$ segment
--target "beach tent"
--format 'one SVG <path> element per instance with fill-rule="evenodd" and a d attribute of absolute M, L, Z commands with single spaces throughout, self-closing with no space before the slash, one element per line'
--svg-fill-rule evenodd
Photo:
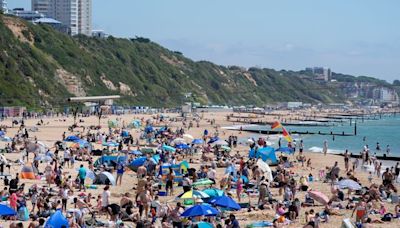
<path fill-rule="evenodd" d="M 275 152 L 274 148 L 270 147 L 262 147 L 264 148 L 260 148 L 256 151 L 254 151 L 254 149 L 251 150 L 249 154 L 251 158 L 260 158 L 269 165 L 274 165 L 278 164 L 278 161 Z"/>
<path fill-rule="evenodd" d="M 144 132 L 146 133 L 150 133 L 154 132 L 154 128 L 150 125 L 150 126 L 145 127 Z"/>
<path fill-rule="evenodd" d="M 20 175 L 21 179 L 36 179 L 35 176 L 33 169 L 31 164 L 27 164 L 23 166 L 21 170 Z"/>
<path fill-rule="evenodd" d="M 128 128 L 135 128 L 136 129 L 141 127 L 141 121 L 136 119 L 137 120 L 133 120 L 128 126 Z"/>
<path fill-rule="evenodd" d="M 111 128 L 115 128 L 119 127 L 119 122 L 116 120 L 108 120 L 108 127 Z"/>
<path fill-rule="evenodd" d="M 5 132 L 4 131 L 0 131 L 0 137 L 5 135 Z"/>
<path fill-rule="evenodd" d="M 115 142 L 104 142 L 103 141 L 102 146 L 113 147 L 118 147 L 119 145 L 119 143 Z"/>
<path fill-rule="evenodd" d="M 103 172 L 99 174 L 97 174 L 95 179 L 93 183 L 93 184 L 98 185 L 116 185 L 116 182 L 114 177 L 111 173 L 107 172 Z"/>
<path fill-rule="evenodd" d="M 188 134 L 183 134 L 183 137 L 188 139 L 193 140 L 194 138 L 192 135 Z"/>
<path fill-rule="evenodd" d="M 171 145 L 173 144 L 174 145 L 186 144 L 186 140 L 183 138 L 174 138 L 176 139 L 172 140 Z"/>
<path fill-rule="evenodd" d="M 126 156 L 109 156 L 103 155 L 95 161 L 94 166 L 97 167 L 101 165 L 107 164 L 105 165 L 109 166 L 114 166 L 119 163 L 125 163 L 125 162 L 127 158 Z"/>
<path fill-rule="evenodd" d="M 11 142 L 12 141 L 10 137 L 5 136 L 1 136 L 0 139 L 0 141 L 7 142 Z"/>
<path fill-rule="evenodd" d="M 264 174 L 264 175 L 270 183 L 273 181 L 272 171 L 268 164 L 262 160 L 260 159 L 258 159 L 257 164 L 257 166 L 261 169 Z"/>
<path fill-rule="evenodd" d="M 67 228 L 69 227 L 69 223 L 66 217 L 63 215 L 61 210 L 57 210 L 54 214 L 49 217 L 49 218 L 46 222 L 44 227 L 47 228 L 59 228 L 63 227 L 63 226 Z"/>
<path fill-rule="evenodd" d="M 129 154 L 138 155 L 142 155 L 143 153 L 137 150 L 132 150 L 134 151 L 130 151 Z"/>
<path fill-rule="evenodd" d="M 16 211 L 13 210 L 13 209 L 6 205 L 2 204 L 0 204 L 0 216 L 13 216 L 17 214 Z"/>
<path fill-rule="evenodd" d="M 200 179 L 193 183 L 192 186 L 197 187 L 204 186 L 208 186 L 214 184 L 214 182 L 207 178 L 203 178 L 205 179 Z"/>
<path fill-rule="evenodd" d="M 291 155 L 291 154 L 295 154 L 293 153 L 295 152 L 293 148 L 287 147 L 282 147 L 278 148 L 274 151 L 279 152 L 280 152 Z"/>

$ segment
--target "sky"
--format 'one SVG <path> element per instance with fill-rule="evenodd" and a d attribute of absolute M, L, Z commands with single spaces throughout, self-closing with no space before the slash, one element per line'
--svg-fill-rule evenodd
<path fill-rule="evenodd" d="M 103 30 L 107 33 L 117 37 L 132 37 L 139 36 L 146 37 L 172 50 L 181 52 L 186 56 L 195 60 L 206 60 L 223 65 L 235 65 L 247 67 L 255 66 L 277 69 L 300 70 L 310 66 L 319 66 L 330 67 L 334 72 L 377 77 L 391 82 L 395 79 L 400 79 L 400 12 L 400 1 L 396 0 L 377 1 L 373 0 L 336 0 L 332 1 L 314 0 L 150 0 L 93 0 L 93 28 Z M 30 8 L 30 0 L 8 0 L 9 8 L 20 7 Z"/>

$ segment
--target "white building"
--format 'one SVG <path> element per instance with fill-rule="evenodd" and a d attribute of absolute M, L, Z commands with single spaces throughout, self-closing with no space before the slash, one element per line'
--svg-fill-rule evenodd
<path fill-rule="evenodd" d="M 2 11 L 4 13 L 8 13 L 7 2 L 6 0 L 0 0 L 0 11 Z"/>
<path fill-rule="evenodd" d="M 92 27 L 92 0 L 32 0 L 32 10 L 40 12 L 51 18 L 56 19 L 69 28 L 69 34 L 72 35 L 83 34 L 91 37 Z"/>
<path fill-rule="evenodd" d="M 31 10 L 33 11 L 37 11 L 43 14 L 47 17 L 49 12 L 48 13 L 49 8 L 50 0 L 31 0 Z"/>

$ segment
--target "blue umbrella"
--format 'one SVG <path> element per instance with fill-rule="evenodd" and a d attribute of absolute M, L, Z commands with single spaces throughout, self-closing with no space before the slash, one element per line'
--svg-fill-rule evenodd
<path fill-rule="evenodd" d="M 211 137 L 208 143 L 213 143 L 219 140 L 219 138 L 217 137 L 213 137 L 212 139 Z"/>
<path fill-rule="evenodd" d="M 196 205 L 185 210 L 181 215 L 183 217 L 189 217 L 206 216 L 215 216 L 219 214 L 218 210 L 210 206 L 202 204 L 198 205 Z"/>
<path fill-rule="evenodd" d="M 192 142 L 192 144 L 202 144 L 205 142 L 201 139 L 194 139 Z"/>
<path fill-rule="evenodd" d="M 196 223 L 197 227 L 200 228 L 211 228 L 215 227 L 211 224 L 206 222 L 200 222 Z"/>
<path fill-rule="evenodd" d="M 188 149 L 191 147 L 186 144 L 179 144 L 174 147 L 177 149 Z"/>
<path fill-rule="evenodd" d="M 227 196 L 219 196 L 221 197 L 217 197 L 210 201 L 211 204 L 225 208 L 227 208 L 236 210 L 240 210 L 241 208 L 241 206 L 231 198 Z"/>
<path fill-rule="evenodd" d="M 61 210 L 57 210 L 54 214 L 50 216 L 50 217 L 45 224 L 45 228 L 59 228 L 63 226 L 64 226 L 67 228 L 69 227 L 69 223 L 66 217 L 62 214 Z"/>
<path fill-rule="evenodd" d="M 130 163 L 131 166 L 138 167 L 143 165 L 147 159 L 146 157 L 140 157 L 134 160 Z"/>
<path fill-rule="evenodd" d="M 224 191 L 219 189 L 213 188 L 207 188 L 209 189 L 205 189 L 201 191 L 207 194 L 211 197 L 217 197 L 225 195 Z"/>
<path fill-rule="evenodd" d="M 141 154 L 143 153 L 137 150 L 133 150 L 135 151 L 130 151 L 129 154 L 139 155 L 143 155 Z"/>
<path fill-rule="evenodd" d="M 154 131 L 154 130 L 152 126 L 148 126 L 143 130 L 147 133 L 150 133 Z"/>
<path fill-rule="evenodd" d="M 16 215 L 16 211 L 15 211 L 11 208 L 5 205 L 1 204 L 0 205 L 0 216 L 12 216 Z"/>
<path fill-rule="evenodd" d="M 164 145 L 162 147 L 163 150 L 171 152 L 175 152 L 176 150 L 176 149 L 170 146 Z"/>
<path fill-rule="evenodd" d="M 80 140 L 80 138 L 74 135 L 73 135 L 66 137 L 67 138 L 63 141 L 74 142 Z"/>

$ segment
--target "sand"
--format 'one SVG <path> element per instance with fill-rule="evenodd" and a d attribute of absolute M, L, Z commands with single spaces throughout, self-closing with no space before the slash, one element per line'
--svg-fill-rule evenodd
<path fill-rule="evenodd" d="M 48 146 L 52 147 L 55 141 L 60 140 L 64 131 L 69 135 L 67 127 L 71 125 L 73 121 L 73 117 L 54 117 L 52 118 L 42 118 L 46 126 L 35 126 L 39 119 L 29 119 L 24 123 L 29 127 L 38 127 L 39 132 L 30 132 L 30 138 L 37 137 L 38 141 L 42 141 Z M 226 120 L 226 116 L 232 113 L 222 112 L 216 113 L 201 113 L 202 118 L 199 129 L 194 121 L 194 127 L 185 132 L 190 134 L 196 138 L 200 138 L 205 128 L 208 129 L 212 135 L 217 129 L 221 138 L 227 139 L 229 135 L 235 135 L 241 138 L 245 138 L 248 133 L 242 132 L 225 130 L 220 127 L 229 126 L 233 125 Z M 297 176 L 307 175 L 311 172 L 314 177 L 318 177 L 319 171 L 327 166 L 332 166 L 337 160 L 342 171 L 340 175 L 344 176 L 344 160 L 341 156 L 329 154 L 325 156 L 321 154 L 305 152 L 307 158 L 311 158 L 313 169 L 302 168 L 300 164 L 291 169 Z M 247 212 L 246 210 L 235 212 L 242 228 L 254 221 L 272 221 L 274 214 L 274 210 L 268 210 Z M 124 174 L 123 186 L 111 186 L 111 203 L 119 203 L 121 194 L 128 192 L 134 193 L 132 189 L 137 183 L 136 175 L 131 170 Z M 108 132 L 107 121 L 119 118 L 127 124 L 133 120 L 142 118 L 147 119 L 155 115 L 142 114 L 134 115 L 126 115 L 116 116 L 110 115 L 101 119 L 101 131 Z M 322 223 L 320 227 L 339 227 L 343 219 L 348 217 L 352 214 L 350 210 L 340 210 L 345 215 L 331 217 L 329 224 Z M 320 181 L 316 181 L 310 184 L 311 188 L 322 192 L 331 197 L 329 185 Z M 305 223 L 305 219 L 304 212 L 312 208 L 302 208 L 300 212 L 300 216 L 295 223 L 286 227 L 302 227 Z M 98 120 L 96 116 L 80 118 L 85 122 L 80 124 L 85 126 L 98 125 Z M 367 178 L 368 174 L 358 169 L 355 176 L 360 179 L 363 184 L 369 186 Z M 400 227 L 400 221 L 398 220 L 385 224 L 375 224 L 371 227 Z M 238 151 L 244 156 L 248 155 L 248 145 L 240 145 L 230 153 Z M 33 184 L 45 185 L 45 181 L 37 180 L 22 180 L 27 186 L 25 189 Z M 9 160 L 16 160 L 21 158 L 21 155 L 16 153 L 4 154 Z M 81 162 L 77 161 L 74 169 L 63 169 L 74 176 Z M 19 173 L 21 166 L 17 164 L 13 164 L 11 170 L 11 174 Z M 102 192 L 102 186 L 101 188 L 86 190 L 96 196 Z M 18 128 L 9 128 L 6 135 L 11 137 L 17 132 Z M 200 167 L 199 155 L 194 156 L 195 163 L 190 166 L 196 168 Z M 278 196 L 278 188 L 271 188 L 275 199 L 282 200 L 282 196 Z M 174 204 L 172 197 L 160 197 L 161 202 L 170 202 Z M 217 168 L 218 180 L 220 180 L 224 172 L 224 168 Z M 173 122 L 168 125 L 174 128 L 182 126 L 182 122 Z M 132 129 L 131 134 L 138 139 L 140 132 L 136 129 Z M 388 211 L 394 213 L 394 205 L 386 203 Z M 4 125 L 11 126 L 11 118 L 0 123 L 0 125 Z M 304 202 L 304 193 L 299 192 L 296 197 Z M 217 126 L 210 126 L 210 119 L 215 119 Z M 323 210 L 323 206 L 317 206 L 313 209 L 318 212 Z M 382 181 L 375 176 L 373 182 L 380 184 Z M 175 117 L 179 114 L 171 113 L 166 113 L 166 116 Z M 0 149 L 5 146 L 5 142 L 0 142 Z M 2 222 L 3 226 L 7 227 L 10 222 Z M 251 202 L 255 203 L 258 198 L 251 198 Z M 45 164 L 40 164 L 40 170 L 44 169 Z M 248 202 L 249 198 L 244 198 L 242 202 Z M 181 192 L 181 189 L 175 191 L 176 194 Z M 4 187 L 1 180 L 0 188 Z M 98 145 L 95 145 L 96 148 L 102 148 Z M 69 208 L 74 207 L 70 203 Z M 134 227 L 136 225 L 127 223 Z M 75 191 L 76 196 L 79 191 Z M 104 220 L 104 216 L 99 219 Z M 28 200 L 28 206 L 31 206 Z"/>

